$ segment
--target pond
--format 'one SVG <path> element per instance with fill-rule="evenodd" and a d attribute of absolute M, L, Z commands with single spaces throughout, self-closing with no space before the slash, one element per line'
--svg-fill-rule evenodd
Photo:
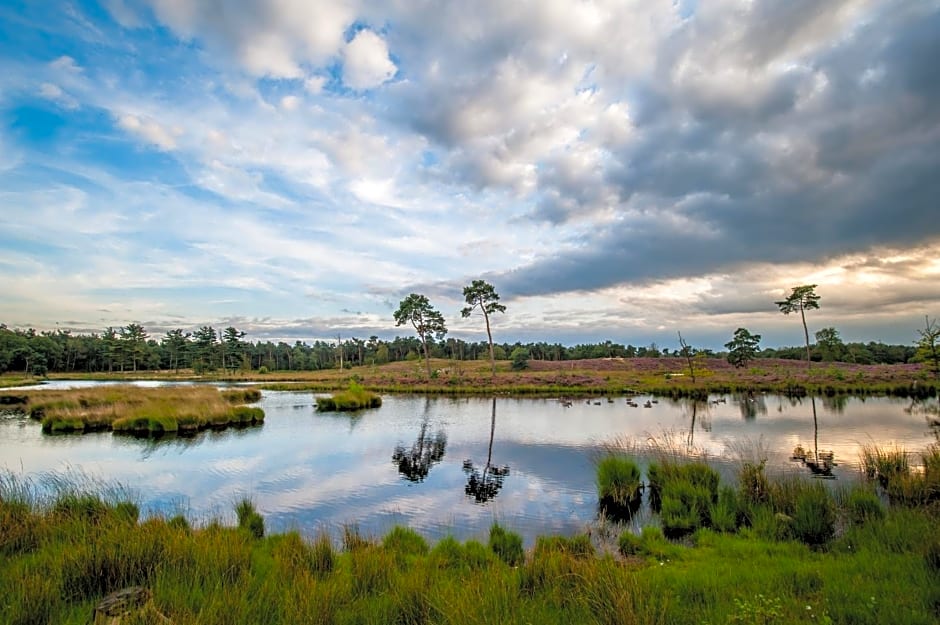
<path fill-rule="evenodd" d="M 310 537 L 322 529 L 338 536 L 344 524 L 356 524 L 364 534 L 381 535 L 397 524 L 408 525 L 433 540 L 451 534 L 460 539 L 485 538 L 494 519 L 522 534 L 528 545 L 540 534 L 582 532 L 598 515 L 593 465 L 600 446 L 616 439 L 644 441 L 651 437 L 680 448 L 692 447 L 727 459 L 735 449 L 761 447 L 769 452 L 769 463 L 779 470 L 809 471 L 789 458 L 795 446 L 833 451 L 835 479 L 855 479 L 860 447 L 871 442 L 920 450 L 937 440 L 937 399 L 921 402 L 891 398 L 790 398 L 775 396 L 713 396 L 709 402 L 636 397 L 634 407 L 624 397 L 582 400 L 385 396 L 381 408 L 354 414 L 316 413 L 313 393 L 264 391 L 260 404 L 267 416 L 263 426 L 204 432 L 191 438 L 140 439 L 106 433 L 54 436 L 42 434 L 39 423 L 9 412 L 0 419 L 0 469 L 32 477 L 48 473 L 121 484 L 136 494 L 144 513 L 184 513 L 197 524 L 217 517 L 232 523 L 234 502 L 248 495 L 265 518 L 269 532 L 297 529 Z"/>

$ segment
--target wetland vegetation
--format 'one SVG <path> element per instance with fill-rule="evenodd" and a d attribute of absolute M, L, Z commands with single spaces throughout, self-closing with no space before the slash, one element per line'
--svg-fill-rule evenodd
<path fill-rule="evenodd" d="M 318 411 L 333 411 L 346 412 L 379 407 L 382 403 L 381 396 L 365 389 L 355 381 L 350 381 L 346 389 L 335 393 L 328 397 L 318 397 L 316 403 Z"/>
<path fill-rule="evenodd" d="M 214 386 L 196 385 L 172 385 L 155 388 L 144 388 L 128 385 L 107 385 L 92 388 L 13 390 L 0 392 L 0 403 L 27 413 L 30 417 L 41 422 L 43 430 L 50 433 L 83 432 L 110 430 L 115 432 L 156 435 L 160 434 L 193 432 L 208 428 L 256 424 L 264 421 L 264 413 L 262 409 L 245 405 L 259 400 L 262 394 L 256 389 L 220 390 Z"/>
<path fill-rule="evenodd" d="M 494 524 L 487 539 L 460 541 L 448 537 L 431 544 L 409 528 L 396 527 L 381 537 L 367 536 L 348 525 L 340 542 L 325 534 L 267 533 L 263 517 L 248 498 L 237 501 L 235 519 L 208 519 L 199 524 L 183 516 L 141 518 L 132 495 L 120 489 L 28 481 L 8 475 L 0 476 L 0 549 L 6 564 L 0 570 L 0 620 L 6 623 L 86 623 L 95 605 L 111 591 L 140 584 L 149 590 L 152 609 L 175 623 L 525 623 L 778 624 L 798 622 L 873 624 L 892 622 L 927 625 L 940 619 L 940 555 L 937 450 L 934 446 L 906 466 L 886 460 L 868 471 L 871 481 L 833 488 L 817 479 L 775 479 L 758 464 L 741 464 L 736 480 L 721 485 L 695 462 L 659 466 L 661 512 L 642 527 L 604 522 L 589 534 L 540 537 L 528 552 L 510 526 Z M 912 479 L 927 497 L 908 497 L 909 488 L 891 486 Z M 872 457 L 890 457 L 895 450 L 872 450 Z M 682 521 L 682 532 L 676 532 L 670 517 Z M 632 470 L 621 474 L 632 483 Z"/>

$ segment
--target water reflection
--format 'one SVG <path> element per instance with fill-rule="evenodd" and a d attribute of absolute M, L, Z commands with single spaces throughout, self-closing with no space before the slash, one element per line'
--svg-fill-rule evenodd
<path fill-rule="evenodd" d="M 476 468 L 471 460 L 465 460 L 463 464 L 463 471 L 468 475 L 465 493 L 479 503 L 484 503 L 494 498 L 502 488 L 505 477 L 509 475 L 509 466 L 500 467 L 492 465 L 492 451 L 495 432 L 496 414 L 496 399 L 495 396 L 492 401 L 491 425 L 487 459 L 486 463 L 482 471 Z"/>
<path fill-rule="evenodd" d="M 182 453 L 188 449 L 196 447 L 205 443 L 211 444 L 230 439 L 244 437 L 262 428 L 264 423 L 253 424 L 235 424 L 222 428 L 211 428 L 195 432 L 173 433 L 156 433 L 112 432 L 112 436 L 140 448 L 140 457 L 144 460 L 148 459 L 155 453 L 173 450 Z"/>
<path fill-rule="evenodd" d="M 936 400 L 926 399 L 917 399 L 915 398 L 910 400 L 910 405 L 904 409 L 905 413 L 912 415 L 922 415 L 925 419 L 928 430 L 939 443 L 940 441 L 940 397 Z"/>
<path fill-rule="evenodd" d="M 764 394 L 760 395 L 749 392 L 748 393 L 736 394 L 733 397 L 736 404 L 737 402 L 742 418 L 746 421 L 754 421 L 757 416 L 767 416 L 767 408 Z"/>
<path fill-rule="evenodd" d="M 844 414 L 845 409 L 848 399 L 848 395 L 838 395 L 828 396 L 824 395 L 822 398 L 822 403 L 825 410 L 834 414 Z"/>
<path fill-rule="evenodd" d="M 312 537 L 323 528 L 338 536 L 344 523 L 356 522 L 364 532 L 381 536 L 395 524 L 409 525 L 430 539 L 453 535 L 460 539 L 485 538 L 495 516 L 523 535 L 529 547 L 540 533 L 578 533 L 597 516 L 596 455 L 598 445 L 620 437 L 643 441 L 655 432 L 676 432 L 676 449 L 684 449 L 688 440 L 712 458 L 731 457 L 733 443 L 760 440 L 766 447 L 771 468 L 795 467 L 790 459 L 794 446 L 801 442 L 813 462 L 831 448 L 838 463 L 832 473 L 843 480 L 857 474 L 860 446 L 870 440 L 896 444 L 915 452 L 938 439 L 932 423 L 940 419 L 936 397 L 927 402 L 885 397 L 847 398 L 844 415 L 833 414 L 817 396 L 815 421 L 811 398 L 765 397 L 771 415 L 745 421 L 734 396 L 713 396 L 708 404 L 662 399 L 643 409 L 644 397 L 635 409 L 621 401 L 597 405 L 576 401 L 567 407 L 557 400 L 496 398 L 500 435 L 496 440 L 493 399 L 407 396 L 386 396 L 381 408 L 354 416 L 315 412 L 313 392 L 264 392 L 261 406 L 267 415 L 262 428 L 205 432 L 194 438 L 135 439 L 104 434 L 44 436 L 38 423 L 25 417 L 0 420 L 0 471 L 11 470 L 31 477 L 47 474 L 71 476 L 78 468 L 99 479 L 116 481 L 140 493 L 141 514 L 190 512 L 197 523 L 216 517 L 232 520 L 232 502 L 247 493 L 256 501 L 272 532 L 296 528 Z M 438 428 L 446 429 L 446 452 L 417 488 L 389 459 L 399 444 L 407 453 L 420 438 L 424 413 L 431 414 L 424 432 L 424 450 L 432 446 Z M 496 476 L 504 464 L 511 466 L 512 476 Z M 489 486 L 503 479 L 500 489 Z"/>
<path fill-rule="evenodd" d="M 811 452 L 797 444 L 790 459 L 802 462 L 815 476 L 834 479 L 833 470 L 834 465 L 834 451 L 819 451 L 819 430 L 818 417 L 815 397 L 811 397 L 814 433 L 813 438 L 813 448 Z M 829 411 L 829 407 L 824 400 L 823 405 Z"/>
<path fill-rule="evenodd" d="M 689 431 L 686 440 L 687 451 L 691 454 L 694 450 L 694 440 L 695 430 L 697 423 L 704 432 L 711 432 L 712 424 L 709 411 L 710 405 L 708 401 L 697 399 L 688 399 L 685 405 L 686 411 L 690 416 L 690 422 Z M 725 402 L 723 400 L 714 400 L 715 405 Z"/>
<path fill-rule="evenodd" d="M 447 442 L 446 433 L 441 429 L 432 435 L 428 433 L 429 425 L 430 400 L 426 399 L 424 416 L 417 439 L 408 450 L 401 443 L 395 447 L 392 458 L 393 462 L 397 464 L 399 473 L 407 480 L 411 482 L 422 482 L 428 475 L 432 466 L 442 460 L 445 454 Z"/>

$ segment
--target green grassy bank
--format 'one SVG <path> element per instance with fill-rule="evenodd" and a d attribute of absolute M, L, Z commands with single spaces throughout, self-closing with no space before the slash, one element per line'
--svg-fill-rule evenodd
<path fill-rule="evenodd" d="M 8 475 L 0 477 L 0 622 L 12 624 L 88 624 L 94 606 L 109 592 L 135 584 L 148 588 L 152 596 L 150 622 L 161 622 L 156 612 L 178 625 L 238 623 L 267 624 L 323 623 L 348 624 L 578 623 L 729 624 L 840 623 L 858 625 L 887 623 L 928 624 L 940 620 L 940 543 L 937 506 L 926 501 L 900 500 L 887 508 L 865 485 L 831 495 L 833 532 L 810 545 L 788 530 L 800 513 L 754 513 L 774 501 L 798 501 L 802 492 L 817 492 L 813 483 L 804 488 L 764 479 L 768 498 L 753 490 L 752 518 L 723 531 L 717 527 L 700 528 L 675 541 L 667 540 L 657 524 L 644 528 L 641 534 L 596 531 L 590 536 L 540 538 L 528 553 L 512 530 L 494 525 L 486 542 L 445 539 L 431 545 L 410 529 L 396 528 L 382 538 L 369 538 L 348 527 L 340 543 L 325 535 L 308 540 L 293 532 L 266 536 L 263 519 L 248 501 L 238 502 L 236 527 L 213 522 L 195 528 L 184 517 L 139 519 L 137 506 L 121 497 L 75 488 L 53 489 Z M 663 505 L 678 494 L 666 484 L 694 478 L 694 469 L 661 480 Z M 744 481 L 732 487 L 741 498 L 756 483 Z"/>

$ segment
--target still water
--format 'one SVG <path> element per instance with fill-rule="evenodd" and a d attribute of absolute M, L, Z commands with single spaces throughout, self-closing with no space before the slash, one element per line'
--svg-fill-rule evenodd
<path fill-rule="evenodd" d="M 576 400 L 569 406 L 552 399 L 429 398 L 417 396 L 384 396 L 382 408 L 356 414 L 316 413 L 313 393 L 264 392 L 260 405 L 267 415 L 261 427 L 204 432 L 192 438 L 139 439 L 103 433 L 54 436 L 42 434 L 39 423 L 9 412 L 0 418 L 0 469 L 33 477 L 48 473 L 121 484 L 134 492 L 145 514 L 182 512 L 197 524 L 217 517 L 232 523 L 234 501 L 248 495 L 265 518 L 269 531 L 296 529 L 310 536 L 323 529 L 337 535 L 344 524 L 357 524 L 365 534 L 381 535 L 397 524 L 408 525 L 433 540 L 449 534 L 461 538 L 485 538 L 494 519 L 523 534 L 528 545 L 540 534 L 580 532 L 597 517 L 593 462 L 601 445 L 620 438 L 643 442 L 652 437 L 729 459 L 739 447 L 763 447 L 776 470 L 808 471 L 788 458 L 796 445 L 834 452 L 836 479 L 854 479 L 861 445 L 896 443 L 916 451 L 937 440 L 937 399 L 922 403 L 890 398 L 792 399 L 775 396 L 713 396 L 710 402 L 660 400 L 645 407 L 645 396 L 632 408 L 624 398 Z"/>

